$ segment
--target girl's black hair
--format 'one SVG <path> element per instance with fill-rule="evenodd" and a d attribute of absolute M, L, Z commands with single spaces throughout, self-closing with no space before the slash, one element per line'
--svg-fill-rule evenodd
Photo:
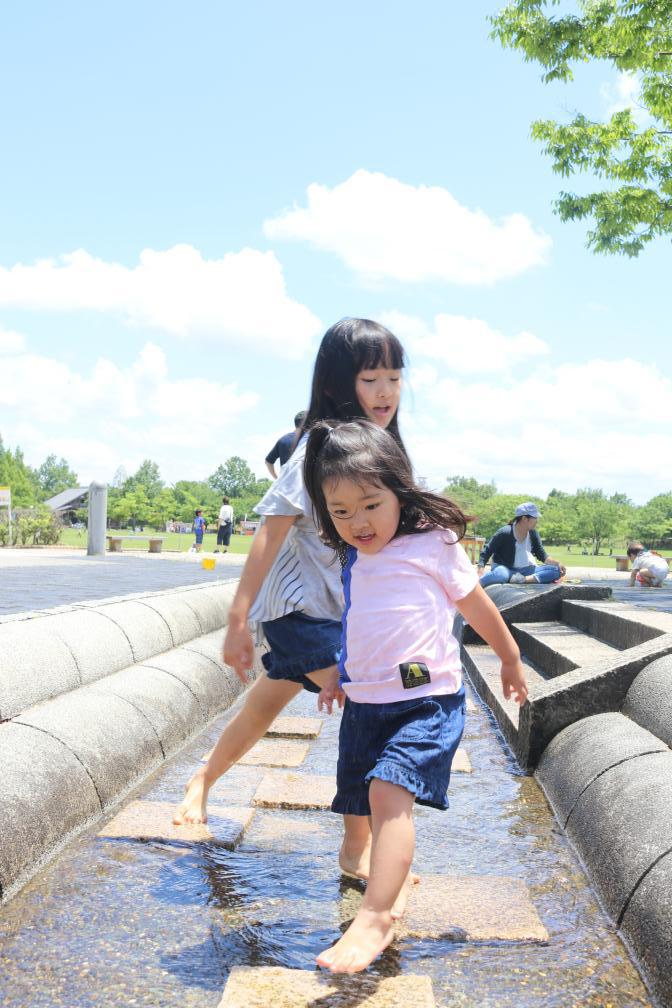
<path fill-rule="evenodd" d="M 316 423 L 311 430 L 308 440 L 304 465 L 305 484 L 312 503 L 315 522 L 323 541 L 341 554 L 344 544 L 335 527 L 326 505 L 323 487 L 326 481 L 349 480 L 359 485 L 373 485 L 390 488 L 401 504 L 401 513 L 396 535 L 422 533 L 435 529 L 451 529 L 461 540 L 472 517 L 464 514 L 458 506 L 446 497 L 425 489 L 414 481 L 411 465 L 405 452 L 390 432 L 367 420 L 349 422 L 323 421 Z"/>
<path fill-rule="evenodd" d="M 355 379 L 361 370 L 381 368 L 402 370 L 406 362 L 403 348 L 397 337 L 388 329 L 374 321 L 358 318 L 345 318 L 329 328 L 323 338 L 318 351 L 313 374 L 310 405 L 303 422 L 302 433 L 318 422 L 326 419 L 347 420 L 366 417 L 356 396 Z M 398 418 L 396 412 L 387 428 L 401 448 L 405 452 L 398 426 Z"/>

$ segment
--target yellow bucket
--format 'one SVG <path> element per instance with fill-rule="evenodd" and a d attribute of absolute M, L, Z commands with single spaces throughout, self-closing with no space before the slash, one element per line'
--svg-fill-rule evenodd
<path fill-rule="evenodd" d="M 206 570 L 214 570 L 216 563 L 215 558 L 209 558 L 207 557 L 202 559 L 201 564 L 202 568 Z"/>

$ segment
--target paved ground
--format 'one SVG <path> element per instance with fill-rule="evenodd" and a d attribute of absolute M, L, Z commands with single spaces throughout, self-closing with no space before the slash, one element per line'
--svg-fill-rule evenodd
<path fill-rule="evenodd" d="M 80 551 L 55 549 L 51 550 L 33 550 L 1 549 L 0 554 L 0 617 L 10 614 L 147 591 L 155 591 L 179 586 L 213 582 L 240 577 L 245 556 L 227 554 L 218 557 L 215 569 L 211 571 L 202 569 L 201 557 L 193 554 L 153 555 L 148 553 L 107 555 L 103 558 L 90 558 Z"/>
<path fill-rule="evenodd" d="M 202 555 L 179 553 L 154 555 L 143 551 L 127 551 L 120 555 L 107 554 L 104 558 L 89 558 L 80 550 L 57 548 L 31 549 L 0 549 L 0 616 L 120 595 L 215 581 L 240 577 L 246 556 L 234 554 L 217 555 L 215 570 L 204 570 L 201 565 Z M 661 589 L 628 588 L 629 574 L 602 568 L 568 568 L 568 579 L 580 579 L 581 583 L 607 585 L 612 589 L 614 599 L 646 607 L 672 612 L 672 580 Z"/>

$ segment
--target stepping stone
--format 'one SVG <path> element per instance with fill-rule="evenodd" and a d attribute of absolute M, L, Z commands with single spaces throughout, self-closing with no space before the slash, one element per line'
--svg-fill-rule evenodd
<path fill-rule="evenodd" d="M 456 752 L 451 767 L 452 772 L 472 773 L 473 769 L 468 755 L 466 751 L 463 747 L 459 747 Z"/>
<path fill-rule="evenodd" d="M 297 767 L 303 762 L 309 750 L 309 745 L 287 740 L 277 739 L 261 739 L 242 757 L 237 761 L 238 765 L 257 766 L 264 765 L 274 767 Z M 202 763 L 207 762 L 211 755 L 213 750 L 209 750 L 201 759 Z"/>
<path fill-rule="evenodd" d="M 306 842 L 311 843 L 317 834 L 323 834 L 323 826 L 320 822 L 301 819 L 293 819 L 279 815 L 269 815 L 261 822 L 256 824 L 251 843 L 272 846 L 284 851 L 296 849 L 304 849 Z"/>
<path fill-rule="evenodd" d="M 309 744 L 281 739 L 260 739 L 238 762 L 243 765 L 264 765 L 276 767 L 297 767 L 303 762 L 309 750 Z"/>
<path fill-rule="evenodd" d="M 436 1008 L 429 976 L 406 975 L 393 977 L 376 977 L 361 973 L 353 976 L 334 975 L 326 972 L 295 970 L 278 967 L 266 967 L 256 968 L 238 966 L 231 969 L 219 1008 L 285 1008 L 381 1008 Z"/>
<path fill-rule="evenodd" d="M 233 850 L 240 841 L 254 814 L 254 808 L 210 806 L 208 810 L 208 822 L 204 824 L 194 824 L 176 825 L 171 822 L 175 808 L 174 804 L 167 802 L 134 801 L 121 810 L 97 835 L 102 838 L 122 838 L 138 840 L 155 840 L 210 843 Z"/>
<path fill-rule="evenodd" d="M 476 705 L 472 699 L 469 696 L 466 700 L 466 707 L 467 713 L 476 713 L 477 709 Z"/>
<path fill-rule="evenodd" d="M 336 777 L 287 773 L 277 773 L 265 775 L 258 787 L 253 799 L 253 805 L 258 807 L 302 809 L 329 809 L 336 792 Z"/>
<path fill-rule="evenodd" d="M 496 876 L 436 876 L 422 876 L 422 882 L 412 890 L 406 913 L 399 926 L 399 937 L 440 938 L 456 941 L 495 941 L 547 943 L 549 936 L 530 898 L 525 883 L 520 879 Z"/>
<path fill-rule="evenodd" d="M 317 738 L 321 731 L 323 723 L 322 719 L 318 718 L 285 716 L 276 718 L 265 734 L 272 737 L 277 736 L 281 736 L 293 738 Z"/>

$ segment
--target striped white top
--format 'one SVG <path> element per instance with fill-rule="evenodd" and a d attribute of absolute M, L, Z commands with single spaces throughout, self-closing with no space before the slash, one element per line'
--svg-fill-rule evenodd
<path fill-rule="evenodd" d="M 312 516 L 312 506 L 303 481 L 303 466 L 307 437 L 304 436 L 274 482 L 255 509 L 261 516 L 292 515 L 296 518 L 263 585 L 251 609 L 249 618 L 251 622 L 265 622 L 277 619 L 295 610 L 316 618 L 341 620 L 343 608 L 340 564 L 334 551 L 320 541 Z"/>

